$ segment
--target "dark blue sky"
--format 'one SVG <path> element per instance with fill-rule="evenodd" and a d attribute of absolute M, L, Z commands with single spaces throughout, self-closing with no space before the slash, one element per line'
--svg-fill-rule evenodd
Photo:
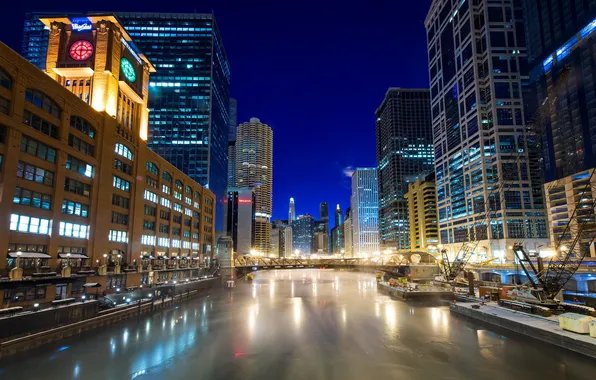
<path fill-rule="evenodd" d="M 89 2 L 69 0 L 55 0 L 50 8 L 47 1 L 30 0 L 26 1 L 12 1 L 10 7 L 4 7 L 0 29 L 0 40 L 20 52 L 23 15 L 28 11 L 112 11 L 215 12 L 231 67 L 232 79 L 232 96 L 238 99 L 239 123 L 255 116 L 271 126 L 274 132 L 274 162 L 273 167 L 274 217 L 287 219 L 289 197 L 295 197 L 297 214 L 310 213 L 318 218 L 318 206 L 321 201 L 329 202 L 331 211 L 338 202 L 344 211 L 349 205 L 350 181 L 345 173 L 355 167 L 376 166 L 374 114 L 388 87 L 428 87 L 426 42 L 423 22 L 431 0 L 344 1 L 326 0 L 281 1 L 237 0 L 197 1 L 186 6 L 183 0 L 174 4 L 149 0 L 105 1 L 101 8 L 85 9 Z"/>

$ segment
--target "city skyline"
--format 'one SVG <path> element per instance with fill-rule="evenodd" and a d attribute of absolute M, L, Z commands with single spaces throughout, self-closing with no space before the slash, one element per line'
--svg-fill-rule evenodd
<path fill-rule="evenodd" d="M 150 12 L 214 12 L 230 64 L 231 74 L 231 97 L 238 99 L 238 121 L 242 122 L 256 115 L 272 127 L 275 136 L 274 169 L 273 219 L 287 219 L 288 198 L 294 197 L 301 214 L 319 215 L 319 203 L 324 201 L 332 205 L 339 203 L 343 210 L 347 209 L 351 192 L 350 179 L 345 173 L 356 167 L 370 167 L 375 165 L 374 112 L 387 89 L 392 86 L 415 87 L 428 87 L 428 73 L 426 67 L 417 63 L 426 61 L 424 18 L 431 1 L 422 1 L 415 4 L 387 4 L 362 12 L 361 7 L 346 5 L 340 12 L 331 4 L 311 3 L 320 10 L 313 15 L 307 2 L 297 9 L 279 4 L 256 6 L 237 1 L 222 4 L 214 1 L 191 7 L 138 3 L 133 2 L 126 4 L 103 4 L 100 11 L 131 12 L 142 10 Z M 19 53 L 21 49 L 21 36 L 13 33 L 15 29 L 22 30 L 25 12 L 48 10 L 48 6 L 40 1 L 34 0 L 26 4 L 17 4 L 6 11 L 8 22 L 0 26 L 0 39 Z M 323 151 L 328 159 L 322 160 L 316 155 L 306 155 L 302 165 L 296 165 L 287 153 L 298 147 L 312 145 L 315 151 Z M 393 49 L 385 49 L 378 37 L 384 34 L 411 34 L 412 40 L 397 40 Z M 80 3 L 68 0 L 61 2 L 59 7 L 52 7 L 52 12 L 85 11 Z M 349 20 L 366 16 L 367 29 L 355 30 Z M 312 93 L 312 87 L 320 85 L 332 90 L 336 94 L 331 100 L 326 93 Z M 353 42 L 361 45 L 363 54 L 353 58 Z M 315 66 L 307 57 L 315 51 L 320 62 Z M 362 67 L 371 68 L 365 78 L 356 76 Z M 305 117 L 287 118 L 299 108 Z M 410 59 L 400 59 L 401 51 L 409 50 Z M 345 146 L 358 146 L 362 149 L 355 154 Z M 349 109 L 351 112 L 337 113 L 331 109 Z M 253 59 L 256 53 L 263 57 L 257 64 Z M 319 183 L 317 191 L 312 191 L 311 182 Z M 316 165 L 321 169 L 316 171 L 309 169 Z M 321 35 L 325 38 L 313 46 Z M 254 20 L 264 21 L 255 26 Z M 373 65 L 368 57 L 375 57 Z M 277 33 L 269 33 L 272 27 Z M 310 123 L 303 122 L 306 116 Z"/>

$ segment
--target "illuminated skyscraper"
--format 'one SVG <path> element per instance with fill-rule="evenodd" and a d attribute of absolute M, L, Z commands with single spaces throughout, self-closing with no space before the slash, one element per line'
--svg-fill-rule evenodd
<path fill-rule="evenodd" d="M 288 215 L 288 223 L 291 225 L 294 220 L 296 219 L 296 215 L 295 208 L 294 198 L 290 198 L 289 208 Z"/>
<path fill-rule="evenodd" d="M 331 231 L 331 253 L 336 254 L 340 254 L 344 247 L 344 237 L 343 218 L 341 209 L 339 204 L 337 204 L 335 212 L 335 225 Z"/>
<path fill-rule="evenodd" d="M 294 252 L 298 252 L 299 255 L 309 255 L 314 252 L 313 244 L 314 242 L 314 233 L 315 223 L 314 218 L 310 215 L 306 214 L 304 215 L 300 215 L 292 222 L 293 246 Z"/>
<path fill-rule="evenodd" d="M 380 245 L 383 250 L 388 249 L 409 249 L 408 211 L 407 200 L 403 197 L 407 192 L 408 184 L 415 181 L 417 177 L 423 177 L 434 170 L 433 159 L 433 147 L 432 124 L 430 114 L 430 92 L 426 89 L 413 89 L 389 88 L 382 103 L 376 112 L 376 124 L 377 168 L 378 177 Z"/>
<path fill-rule="evenodd" d="M 243 187 L 249 186 L 254 188 L 255 196 L 255 242 L 254 249 L 265 254 L 269 253 L 271 246 L 271 226 L 270 222 L 272 211 L 272 176 L 273 154 L 273 135 L 272 130 L 267 124 L 261 123 L 258 118 L 251 118 L 249 122 L 242 123 L 237 128 L 236 151 L 236 187 Z"/>
<path fill-rule="evenodd" d="M 354 256 L 372 255 L 380 250 L 379 241 L 378 218 L 378 181 L 376 168 L 357 168 L 352 175 L 351 218 L 353 241 L 353 250 Z"/>
<path fill-rule="evenodd" d="M 522 100 L 522 82 L 527 74 L 523 71 L 527 60 L 520 0 L 506 0 L 495 2 L 484 0 L 458 2 L 434 0 L 426 18 L 425 25 L 427 30 L 432 117 L 440 241 L 448 251 L 455 253 L 465 243 L 471 241 L 478 242 L 475 254 L 479 257 L 497 257 L 513 260 L 513 253 L 508 247 L 521 242 L 527 250 L 535 250 L 540 245 L 548 244 L 541 190 L 533 191 L 536 185 L 530 172 L 525 119 Z M 487 220 L 485 211 L 490 207 L 492 217 Z"/>

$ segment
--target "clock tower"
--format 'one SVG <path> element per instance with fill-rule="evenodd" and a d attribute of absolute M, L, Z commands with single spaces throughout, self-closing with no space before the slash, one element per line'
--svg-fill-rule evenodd
<path fill-rule="evenodd" d="M 136 47 L 132 39 L 114 15 L 108 14 L 98 14 L 85 17 L 53 16 L 39 18 L 50 29 L 46 64 L 46 73 L 96 110 L 105 112 L 118 120 L 123 131 L 147 141 L 148 111 L 147 103 L 148 96 L 149 73 L 155 72 L 153 65 Z"/>

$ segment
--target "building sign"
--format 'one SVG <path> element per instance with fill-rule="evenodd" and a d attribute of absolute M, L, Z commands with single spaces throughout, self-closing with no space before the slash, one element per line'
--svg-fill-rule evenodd
<path fill-rule="evenodd" d="M 243 203 L 248 203 L 248 204 L 252 203 L 252 200 L 248 199 L 243 199 L 239 198 L 238 201 L 238 202 L 242 204 Z"/>
<path fill-rule="evenodd" d="M 92 26 L 93 26 L 91 22 L 88 18 L 74 18 L 70 20 L 71 22 L 71 26 L 73 31 L 81 32 L 82 31 L 87 31 L 92 30 Z"/>

